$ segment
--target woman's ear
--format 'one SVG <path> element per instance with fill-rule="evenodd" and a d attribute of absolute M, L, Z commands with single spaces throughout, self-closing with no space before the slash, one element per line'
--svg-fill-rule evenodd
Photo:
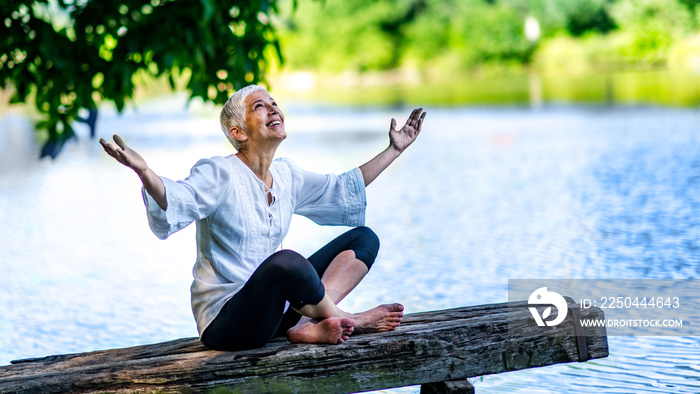
<path fill-rule="evenodd" d="M 236 126 L 234 126 L 229 129 L 229 135 L 234 139 L 240 142 L 246 141 L 247 139 L 247 135 L 244 130 Z"/>

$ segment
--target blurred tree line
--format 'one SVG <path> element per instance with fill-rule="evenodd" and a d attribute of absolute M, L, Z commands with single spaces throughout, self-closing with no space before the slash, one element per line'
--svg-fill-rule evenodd
<path fill-rule="evenodd" d="M 675 57 L 700 53 L 700 42 L 697 35 L 700 25 L 700 0 L 380 0 L 357 0 L 350 2 L 339 0 L 327 0 L 323 2 L 301 1 L 296 14 L 283 20 L 279 30 L 288 68 L 309 69 L 333 72 L 349 71 L 388 70 L 404 68 L 433 71 L 437 74 L 490 68 L 505 69 L 526 65 L 543 72 L 561 71 L 633 69 L 667 67 Z M 530 33 L 525 30 L 525 20 L 530 20 Z"/>
<path fill-rule="evenodd" d="M 136 86 L 145 79 L 167 79 L 172 88 L 186 89 L 192 97 L 222 105 L 233 90 L 250 83 L 263 82 L 272 65 L 283 60 L 286 69 L 320 71 L 329 73 L 406 70 L 446 79 L 458 73 L 536 70 L 542 73 L 572 73 L 628 69 L 667 68 L 700 70 L 700 0 L 263 0 L 0 0 L 0 89 L 13 91 L 11 103 L 33 103 L 43 118 L 36 126 L 46 134 L 41 156 L 56 157 L 66 141 L 74 138 L 73 121 L 87 122 L 94 136 L 98 105 L 111 101 L 120 112 L 134 96 Z"/>

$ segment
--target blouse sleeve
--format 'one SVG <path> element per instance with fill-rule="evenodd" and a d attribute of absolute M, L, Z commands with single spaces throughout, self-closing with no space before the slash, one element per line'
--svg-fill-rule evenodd
<path fill-rule="evenodd" d="M 320 225 L 335 225 L 358 226 L 364 225 L 365 219 L 366 198 L 364 182 L 360 170 L 357 168 L 340 175 L 327 174 L 323 175 L 301 170 L 301 186 L 298 190 L 296 202 L 295 213 L 307 217 Z"/>
<path fill-rule="evenodd" d="M 142 194 L 147 210 L 149 225 L 153 233 L 160 239 L 165 239 L 172 234 L 186 227 L 194 221 L 205 218 L 213 213 L 218 207 L 223 199 L 227 195 L 230 184 L 230 174 L 221 158 L 213 158 L 211 159 L 203 159 L 197 162 L 186 179 L 179 181 L 174 181 L 161 176 L 166 190 L 167 210 L 163 210 L 150 195 L 142 187 Z"/>

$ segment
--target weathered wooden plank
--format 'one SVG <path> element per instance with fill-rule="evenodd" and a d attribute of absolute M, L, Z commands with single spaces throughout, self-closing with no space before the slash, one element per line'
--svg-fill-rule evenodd
<path fill-rule="evenodd" d="M 545 336 L 532 323 L 532 318 L 524 303 L 504 303 L 406 315 L 401 327 L 394 332 L 360 335 L 341 345 L 293 345 L 280 338 L 259 349 L 236 352 L 222 352 L 207 350 L 194 338 L 129 348 L 44 358 L 0 368 L 0 393 L 22 392 L 166 391 L 201 391 L 217 387 L 225 387 L 242 392 L 354 392 L 445 381 L 578 360 L 578 349 L 572 316 L 557 327 L 549 327 L 550 334 Z M 606 357 L 608 352 L 605 328 L 588 328 L 584 329 L 590 358 Z M 582 318 L 603 318 L 600 309 L 591 308 L 581 311 Z M 508 319 L 509 311 L 511 324 L 509 332 Z"/>

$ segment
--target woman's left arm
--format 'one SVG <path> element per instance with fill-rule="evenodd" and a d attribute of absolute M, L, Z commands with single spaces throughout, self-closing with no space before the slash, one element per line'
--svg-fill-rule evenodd
<path fill-rule="evenodd" d="M 396 120 L 392 118 L 389 134 L 390 140 L 389 147 L 383 151 L 366 163 L 359 167 L 366 187 L 399 156 L 409 146 L 413 143 L 418 136 L 421 130 L 422 124 L 426 114 L 421 107 L 413 110 L 410 116 L 402 128 L 396 131 Z"/>

